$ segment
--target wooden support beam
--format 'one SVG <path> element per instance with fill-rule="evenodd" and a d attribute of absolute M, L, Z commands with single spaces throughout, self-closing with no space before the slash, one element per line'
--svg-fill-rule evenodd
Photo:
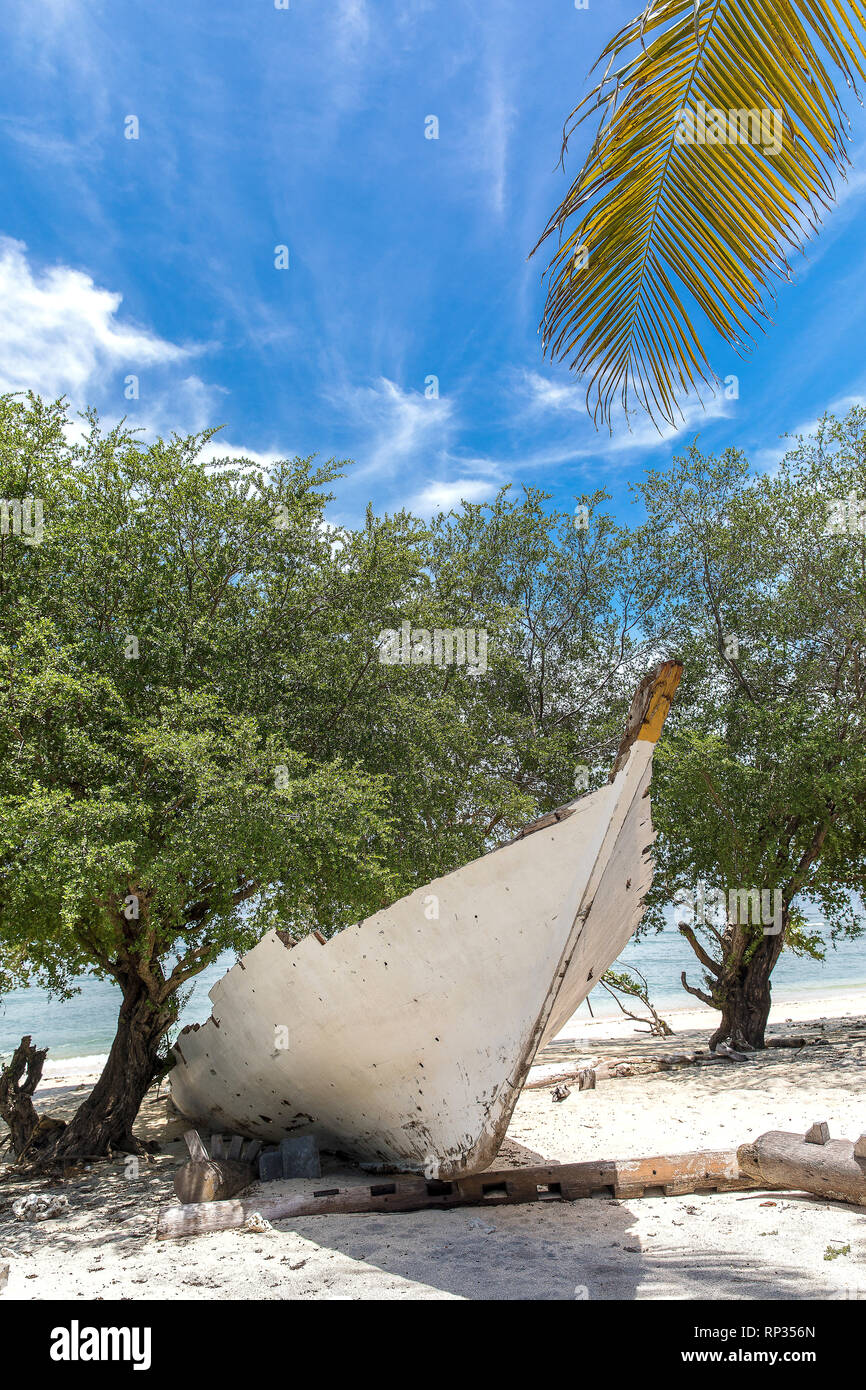
<path fill-rule="evenodd" d="M 554 1200 L 570 1201 L 599 1194 L 617 1197 L 639 1197 L 648 1190 L 676 1194 L 699 1191 L 746 1190 L 759 1186 L 752 1177 L 741 1175 L 734 1150 L 694 1152 L 679 1155 L 601 1162 L 587 1162 L 508 1170 L 490 1170 L 445 1181 L 403 1176 L 343 1188 L 323 1186 L 311 1193 L 273 1198 L 255 1196 L 244 1200 L 218 1201 L 160 1208 L 156 1235 L 163 1240 L 242 1226 L 255 1214 L 273 1222 L 319 1214 L 388 1211 L 408 1212 L 421 1209 L 503 1205 Z"/>
<path fill-rule="evenodd" d="M 208 1158 L 206 1152 L 203 1159 L 196 1156 L 176 1171 L 173 1184 L 178 1199 L 185 1204 L 199 1204 L 226 1199 L 234 1196 L 250 1185 L 254 1179 L 254 1169 L 250 1163 L 224 1159 Z"/>
<path fill-rule="evenodd" d="M 209 1156 L 206 1148 L 198 1132 L 194 1129 L 190 1129 L 184 1133 L 184 1138 L 189 1154 L 191 1160 L 205 1162 L 209 1161 Z"/>

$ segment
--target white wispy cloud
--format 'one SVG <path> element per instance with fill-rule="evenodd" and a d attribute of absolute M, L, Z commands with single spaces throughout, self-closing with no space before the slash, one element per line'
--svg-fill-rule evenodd
<path fill-rule="evenodd" d="M 777 469 L 785 455 L 796 447 L 798 437 L 814 436 L 820 422 L 820 417 L 816 415 L 802 421 L 778 437 L 778 443 L 757 450 L 750 456 L 753 467 L 760 472 L 773 473 Z M 830 402 L 826 409 L 827 414 L 841 417 L 855 407 L 866 408 L 866 395 L 858 392 L 854 392 L 836 398 Z"/>
<path fill-rule="evenodd" d="M 488 77 L 486 95 L 487 111 L 482 131 L 481 152 L 489 182 L 491 206 L 496 214 L 501 216 L 505 210 L 508 154 L 509 141 L 514 115 L 513 110 L 508 100 L 506 87 L 500 66 L 497 61 L 492 66 Z"/>
<path fill-rule="evenodd" d="M 658 429 L 644 412 L 636 411 L 628 420 L 620 409 L 614 413 L 612 432 L 595 431 L 587 414 L 585 386 L 560 382 L 533 371 L 524 371 L 520 384 L 528 414 L 578 417 L 592 433 L 592 437 L 578 440 L 570 453 L 572 457 L 603 454 L 615 454 L 636 449 L 647 451 L 667 446 L 678 437 L 715 420 L 730 417 L 734 403 L 720 392 L 703 402 L 692 396 L 682 398 L 679 404 L 681 413 L 674 424 L 660 422 Z"/>
<path fill-rule="evenodd" d="M 74 412 L 95 405 L 109 426 L 124 416 L 146 442 L 175 431 L 197 433 L 219 423 L 227 390 L 189 371 L 190 359 L 206 351 L 206 345 L 176 344 L 124 315 L 122 294 L 98 285 L 87 272 L 65 265 L 34 268 L 24 243 L 0 236 L 0 393 L 32 391 L 48 400 L 66 396 Z M 262 468 L 293 452 L 278 448 L 258 452 L 218 435 L 202 451 L 207 462 L 226 456 L 243 456 Z M 138 378 L 139 399 L 127 400 L 123 394 L 127 377 Z M 82 433 L 79 424 L 71 425 L 72 436 Z"/>
<path fill-rule="evenodd" d="M 482 456 L 468 456 L 465 450 L 454 448 L 465 427 L 455 396 L 428 397 L 420 391 L 406 389 L 388 377 L 379 377 L 373 384 L 361 387 L 332 387 L 325 397 L 352 437 L 352 455 L 357 464 L 349 476 L 352 491 L 360 484 L 366 497 L 371 486 L 382 492 L 389 508 L 405 508 L 425 516 L 460 505 L 461 500 L 476 502 L 492 498 L 506 479 L 501 463 Z"/>
<path fill-rule="evenodd" d="M 26 0 L 13 0 L 4 7 L 8 50 L 6 57 L 25 64 L 40 79 L 56 80 L 61 75 L 68 96 L 70 86 L 74 91 L 76 110 L 87 109 L 89 115 L 100 120 L 107 119 L 111 109 L 110 87 L 106 79 L 106 53 L 117 64 L 119 39 L 114 22 L 105 20 L 103 0 L 40 0 L 39 5 Z"/>
<path fill-rule="evenodd" d="M 122 295 L 100 287 L 83 271 L 61 265 L 34 272 L 23 243 L 0 237 L 0 390 L 5 392 L 31 389 L 50 398 L 66 394 L 77 405 L 87 404 L 87 392 L 110 373 L 136 374 L 143 367 L 184 363 L 197 349 L 175 344 L 120 316 Z"/>
<path fill-rule="evenodd" d="M 206 444 L 199 454 L 199 458 L 207 464 L 235 460 L 252 463 L 256 469 L 266 473 L 277 460 L 293 457 L 297 451 L 276 448 L 264 451 L 254 451 L 242 445 L 236 445 L 218 435 Z"/>
<path fill-rule="evenodd" d="M 431 482 L 406 502 L 407 509 L 423 516 L 429 516 L 442 511 L 446 512 L 459 506 L 462 501 L 473 502 L 482 502 L 490 499 L 498 492 L 500 484 L 491 478 L 465 478 L 447 482 Z"/>
<path fill-rule="evenodd" d="M 380 377 L 373 386 L 334 389 L 329 394 L 329 401 L 352 427 L 360 441 L 355 447 L 355 455 L 359 463 L 355 478 L 389 478 L 404 469 L 421 470 L 441 462 L 445 458 L 455 422 L 453 401 L 447 397 L 428 398 L 420 392 L 404 389 L 387 377 Z"/>
<path fill-rule="evenodd" d="M 795 283 L 802 282 L 816 267 L 835 241 L 844 231 L 853 217 L 860 213 L 866 189 L 866 160 L 861 146 L 852 152 L 852 164 L 846 174 L 834 173 L 835 199 L 828 208 L 820 207 L 821 219 L 816 228 L 812 226 L 805 210 L 801 209 L 795 220 L 795 228 L 801 238 L 803 254 L 789 256 L 792 271 L 791 280 Z"/>

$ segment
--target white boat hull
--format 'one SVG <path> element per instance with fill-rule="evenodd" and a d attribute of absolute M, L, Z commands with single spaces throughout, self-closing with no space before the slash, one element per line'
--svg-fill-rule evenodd
<path fill-rule="evenodd" d="M 435 881 L 323 944 L 311 936 L 290 948 L 270 932 L 211 989 L 212 1020 L 182 1033 L 175 1047 L 176 1065 L 171 1074 L 172 1099 L 182 1113 L 211 1127 L 276 1141 L 287 1135 L 315 1132 L 322 1145 L 372 1162 L 442 1178 L 485 1167 L 496 1155 L 535 1052 L 560 1029 L 625 945 L 640 920 L 652 873 L 649 789 L 654 741 L 637 738 L 613 781 L 556 813 L 560 818 Z"/>

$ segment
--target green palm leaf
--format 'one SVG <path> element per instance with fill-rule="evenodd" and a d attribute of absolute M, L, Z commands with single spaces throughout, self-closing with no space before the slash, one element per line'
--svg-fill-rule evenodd
<path fill-rule="evenodd" d="M 655 0 L 609 42 L 596 65 L 607 63 L 606 75 L 570 116 L 563 135 L 563 156 L 576 126 L 593 112 L 602 112 L 600 126 L 583 168 L 534 249 L 557 231 L 560 244 L 548 267 L 548 291 L 542 323 L 545 355 L 564 360 L 587 381 L 587 408 L 609 425 L 617 398 L 627 414 L 637 402 L 653 419 L 674 422 L 682 396 L 716 380 L 689 314 L 697 304 L 714 328 L 738 349 L 767 315 L 762 300 L 774 276 L 791 277 L 786 253 L 801 246 L 834 198 L 833 174 L 848 168 L 846 115 L 833 77 L 852 87 L 864 76 L 866 16 L 859 0 Z M 698 139 L 701 105 L 737 116 L 726 124 L 727 143 L 689 144 L 688 112 Z M 763 127 L 735 113 L 764 112 Z M 711 118 L 711 138 L 720 131 Z"/>

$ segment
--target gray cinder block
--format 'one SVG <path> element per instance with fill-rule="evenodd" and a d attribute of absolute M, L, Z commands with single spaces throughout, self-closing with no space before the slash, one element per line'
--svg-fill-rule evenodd
<path fill-rule="evenodd" d="M 282 1162 L 282 1178 L 312 1178 L 321 1176 L 321 1166 L 317 1143 L 314 1136 L 308 1135 L 283 1139 L 278 1147 Z"/>
<path fill-rule="evenodd" d="M 275 1181 L 283 1177 L 283 1166 L 282 1155 L 278 1149 L 271 1149 L 263 1152 L 259 1155 L 258 1164 L 259 1179 L 263 1182 Z"/>

